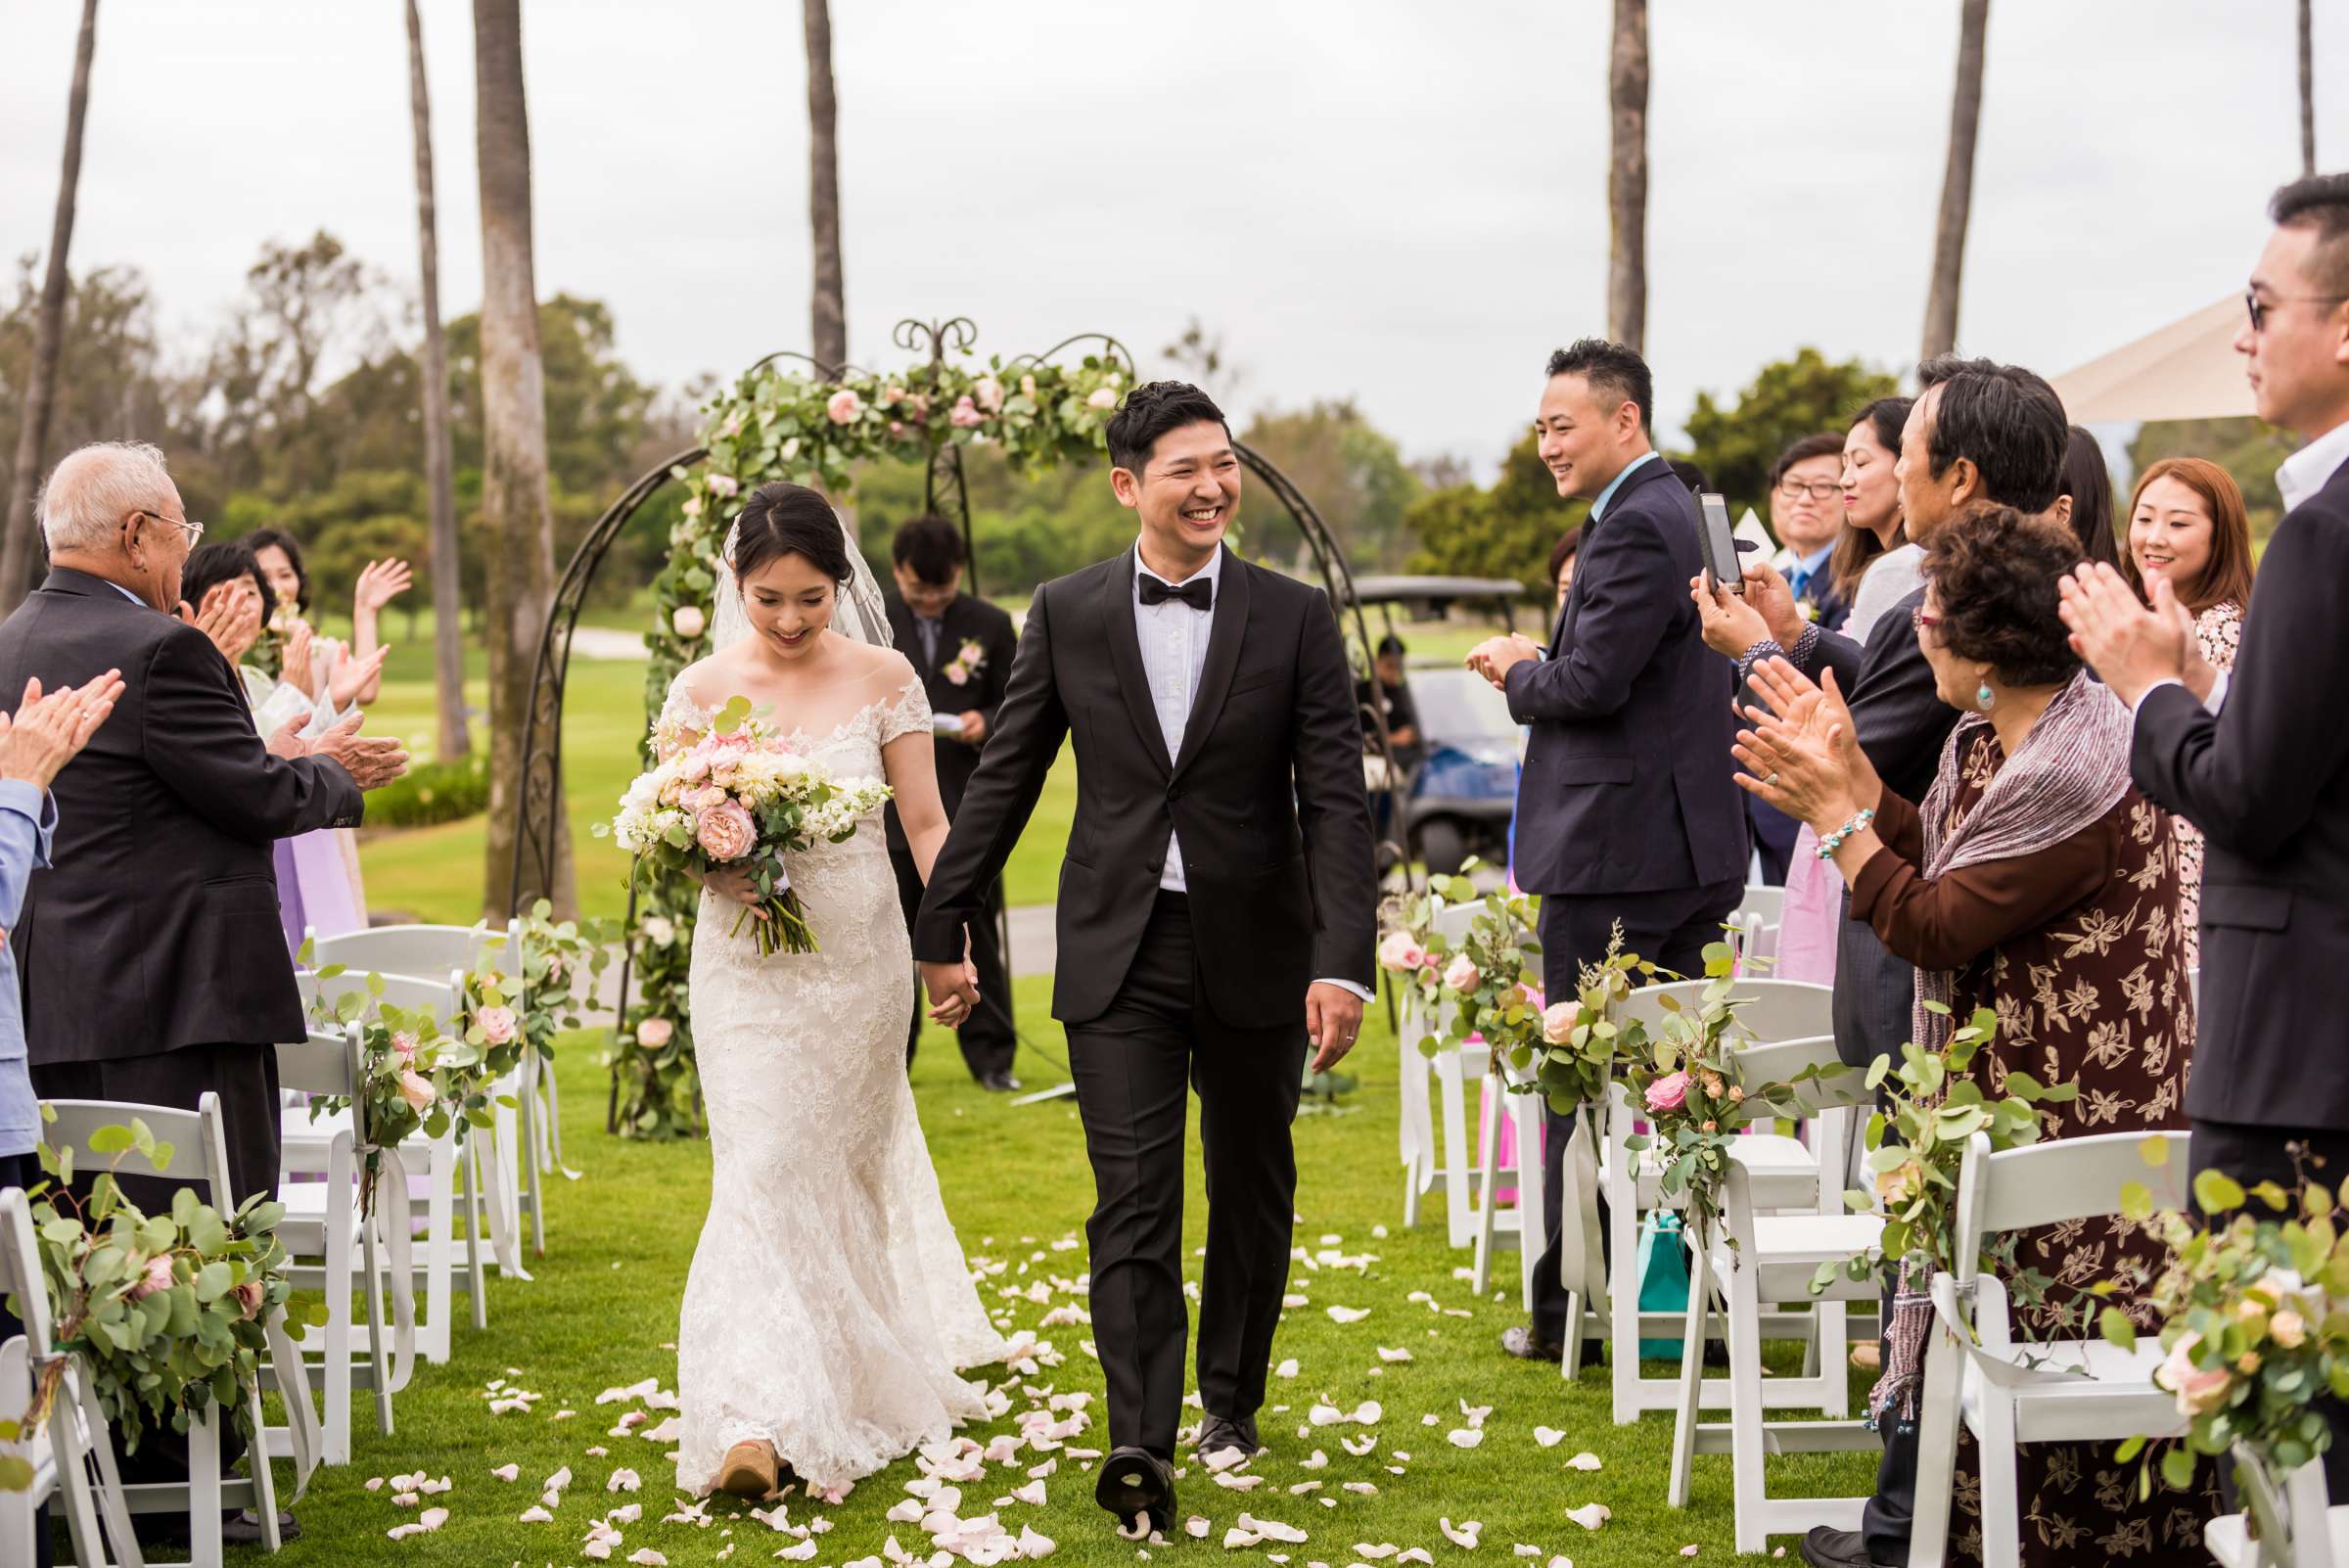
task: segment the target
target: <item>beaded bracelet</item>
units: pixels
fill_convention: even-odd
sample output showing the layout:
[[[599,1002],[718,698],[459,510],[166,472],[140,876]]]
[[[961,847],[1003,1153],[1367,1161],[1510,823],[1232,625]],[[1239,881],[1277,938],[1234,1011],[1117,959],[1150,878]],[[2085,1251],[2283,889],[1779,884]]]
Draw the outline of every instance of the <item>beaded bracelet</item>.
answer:
[[[1863,808],[1838,829],[1820,838],[1815,852],[1817,858],[1823,860],[1831,858],[1837,850],[1853,836],[1868,827],[1875,815],[1873,808]]]

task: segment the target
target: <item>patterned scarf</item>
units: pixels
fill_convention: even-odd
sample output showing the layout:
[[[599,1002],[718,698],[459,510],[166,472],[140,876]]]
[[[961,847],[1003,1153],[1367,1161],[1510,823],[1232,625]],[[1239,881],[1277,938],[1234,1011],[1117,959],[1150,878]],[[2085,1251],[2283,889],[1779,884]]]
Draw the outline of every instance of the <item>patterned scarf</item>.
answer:
[[[1971,750],[1972,733],[1989,722],[1984,715],[1970,713],[1958,721],[1942,753],[1937,778],[1921,808],[1926,859],[1922,875],[1932,880],[1968,866],[2037,853],[2089,828],[2110,811],[2130,787],[2131,713],[2111,692],[2082,669],[2052,700],[2013,757],[2008,758],[1967,815],[1951,825],[1963,759]],[[1918,969],[1912,1022],[1915,1041],[1926,1050],[1940,1050],[1955,1029],[1950,1014],[1928,1010],[1927,1001],[1949,1006],[1955,992],[1956,972]]]
[[[1951,824],[1963,759],[1972,749],[1973,732],[1989,722],[1980,713],[1963,716],[1945,745],[1937,778],[1921,808],[1928,880],[1975,864],[2034,854],[2084,831],[2107,814],[2128,791],[2132,714],[2112,693],[2082,670],[2059,692],[1965,817]],[[1897,1401],[1903,1420],[1912,1418],[1932,1314],[1926,1279],[1913,1277],[1904,1262],[1896,1291],[1883,1370],[1868,1399],[1869,1425],[1877,1425]],[[1918,969],[1911,1025],[1915,1041],[1927,1051],[1944,1048],[1957,1024],[1949,1012],[1928,1009],[1928,1001],[1948,1008],[1955,994],[1956,971]]]

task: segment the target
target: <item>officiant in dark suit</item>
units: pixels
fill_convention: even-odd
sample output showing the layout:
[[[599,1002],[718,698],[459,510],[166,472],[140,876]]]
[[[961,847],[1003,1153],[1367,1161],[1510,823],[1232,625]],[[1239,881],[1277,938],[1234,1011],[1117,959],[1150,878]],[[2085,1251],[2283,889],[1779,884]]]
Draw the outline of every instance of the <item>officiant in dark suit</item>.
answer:
[[[897,592],[886,597],[893,642],[916,666],[933,711],[952,730],[941,729],[934,738],[940,797],[950,823],[990,738],[1008,680],[1017,642],[1010,618],[1001,608],[960,590],[967,562],[964,541],[954,526],[935,515],[908,519],[897,531],[891,548]],[[974,1079],[990,1091],[1015,1091],[1022,1085],[1012,1072],[1015,1048],[1008,976],[998,936],[1003,895],[999,878],[990,885],[985,916],[971,927],[972,955],[984,1000],[959,1031],[958,1042]],[[894,805],[886,812],[888,843],[909,930],[921,905],[924,887]],[[910,1065],[923,1027],[925,1010],[918,983],[914,991],[907,1044]]]
[[[2190,821],[2205,834],[2198,1040],[2186,1095],[2192,1171],[2219,1170],[2246,1186],[2316,1180],[2338,1192],[2349,1178],[2349,1074],[2343,1074],[2336,988],[2349,956],[2349,625],[2338,600],[2349,574],[2349,173],[2308,177],[2277,191],[2270,208],[2275,227],[2251,279],[2237,349],[2244,354],[2260,419],[2307,438],[2276,475],[2287,510],[2262,560],[2234,671],[2221,676],[2200,655],[2190,617],[2160,577],[2148,610],[2110,566],[2084,568],[2065,587],[2064,617],[2092,669],[2135,713],[2131,773],[2147,798]],[[2349,1407],[2330,1398],[2319,1400],[2334,1435],[2324,1463],[2333,1498],[2349,1497]]]
[[[1297,1171],[1290,1133],[1311,1043],[1321,1071],[1352,1049],[1372,980],[1376,880],[1354,689],[1337,622],[1321,589],[1247,562],[1221,544],[1242,491],[1239,457],[1221,410],[1196,387],[1162,381],[1135,388],[1106,430],[1116,498],[1139,515],[1137,546],[1039,588],[1030,608],[992,739],[934,866],[912,944],[934,1001],[964,992],[963,935],[984,923],[987,890],[1019,838],[1066,740],[1074,745],[1079,798],[1059,879],[1054,1013],[1063,1023],[1098,1202],[1087,1224],[1094,1334],[1106,1381],[1111,1453],[1096,1467],[1096,1500],[1121,1518],[1172,1529],[1187,1320],[1182,1216],[1188,1096],[1197,1089],[1209,1194],[1197,1358],[1202,1453],[1260,1448],[1256,1422],[1288,1272]]]
[[[1467,661],[1505,693],[1512,717],[1531,726],[1515,819],[1513,873],[1522,889],[1543,896],[1539,926],[1547,994],[1573,994],[1581,966],[1602,959],[1619,921],[1626,950],[1683,975],[1702,976],[1704,950],[1741,900],[1750,845],[1742,796],[1719,758],[1731,739],[1732,666],[1704,645],[1686,582],[1701,568],[1697,500],[1649,443],[1653,377],[1639,354],[1618,344],[1587,339],[1551,354],[1534,430],[1560,497],[1590,501],[1573,582],[1547,653],[1518,633],[1486,640]],[[1533,1322],[1504,1331],[1502,1349],[1525,1360],[1560,1358],[1568,1304],[1561,1260],[1563,1163],[1576,1119],[1545,1110],[1545,1252],[1536,1267]]]

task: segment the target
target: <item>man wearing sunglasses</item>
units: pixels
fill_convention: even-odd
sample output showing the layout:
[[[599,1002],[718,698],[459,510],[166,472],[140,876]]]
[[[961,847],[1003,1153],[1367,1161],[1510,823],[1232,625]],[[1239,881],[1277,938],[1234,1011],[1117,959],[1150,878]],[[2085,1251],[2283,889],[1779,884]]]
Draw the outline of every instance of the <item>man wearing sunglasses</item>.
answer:
[[[202,629],[179,615],[182,571],[203,526],[190,521],[159,450],[139,443],[86,445],[60,462],[43,488],[39,518],[53,570],[0,627],[0,690],[68,689],[118,669],[121,683],[113,717],[52,780],[57,818],[47,868],[33,872],[11,940],[20,982],[31,1084],[41,1097],[114,1100],[194,1109],[207,1091],[220,1098],[233,1198],[275,1190],[280,1149],[275,1042],[300,1038],[305,1023],[280,922],[271,855],[274,839],[361,821],[363,792],[399,776],[406,761],[396,742],[358,737],[355,719],[306,744],[284,736],[265,748],[233,669]],[[185,1478],[186,1440],[150,1427],[123,1468],[137,1480]],[[171,1183],[124,1174],[123,1192],[151,1214],[169,1212]],[[258,1539],[256,1521],[229,1520],[230,1539]]]
[[[2237,338],[2260,418],[2308,439],[2277,472],[2286,513],[2264,553],[2234,671],[2219,678],[2199,656],[2189,617],[2160,577],[2149,610],[2107,565],[2066,581],[2063,613],[2080,652],[2114,693],[2136,709],[2132,773],[2143,794],[2205,833],[2199,1034],[2186,1098],[2193,1170],[2218,1169],[2246,1185],[2319,1180],[2338,1191],[2349,1173],[2349,1085],[2332,1000],[2349,949],[2349,733],[2340,718],[2349,697],[2349,621],[2339,602],[2349,578],[2349,173],[2306,177],[2276,192],[2269,208],[2275,226],[2249,282],[2246,328]],[[2349,1406],[2321,1399],[2334,1436],[2324,1461],[2333,1497],[2349,1499]]]

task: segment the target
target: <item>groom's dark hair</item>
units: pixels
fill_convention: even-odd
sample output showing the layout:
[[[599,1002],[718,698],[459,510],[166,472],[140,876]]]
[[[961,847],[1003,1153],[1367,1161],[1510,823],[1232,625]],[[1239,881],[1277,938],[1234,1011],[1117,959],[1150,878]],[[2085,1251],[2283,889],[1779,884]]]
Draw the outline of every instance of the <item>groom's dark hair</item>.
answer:
[[[1173,381],[1155,381],[1135,387],[1107,424],[1105,435],[1112,465],[1140,476],[1157,439],[1169,432],[1194,423],[1213,422],[1222,426],[1229,437],[1228,423],[1222,411],[1205,392],[1190,384]]]

